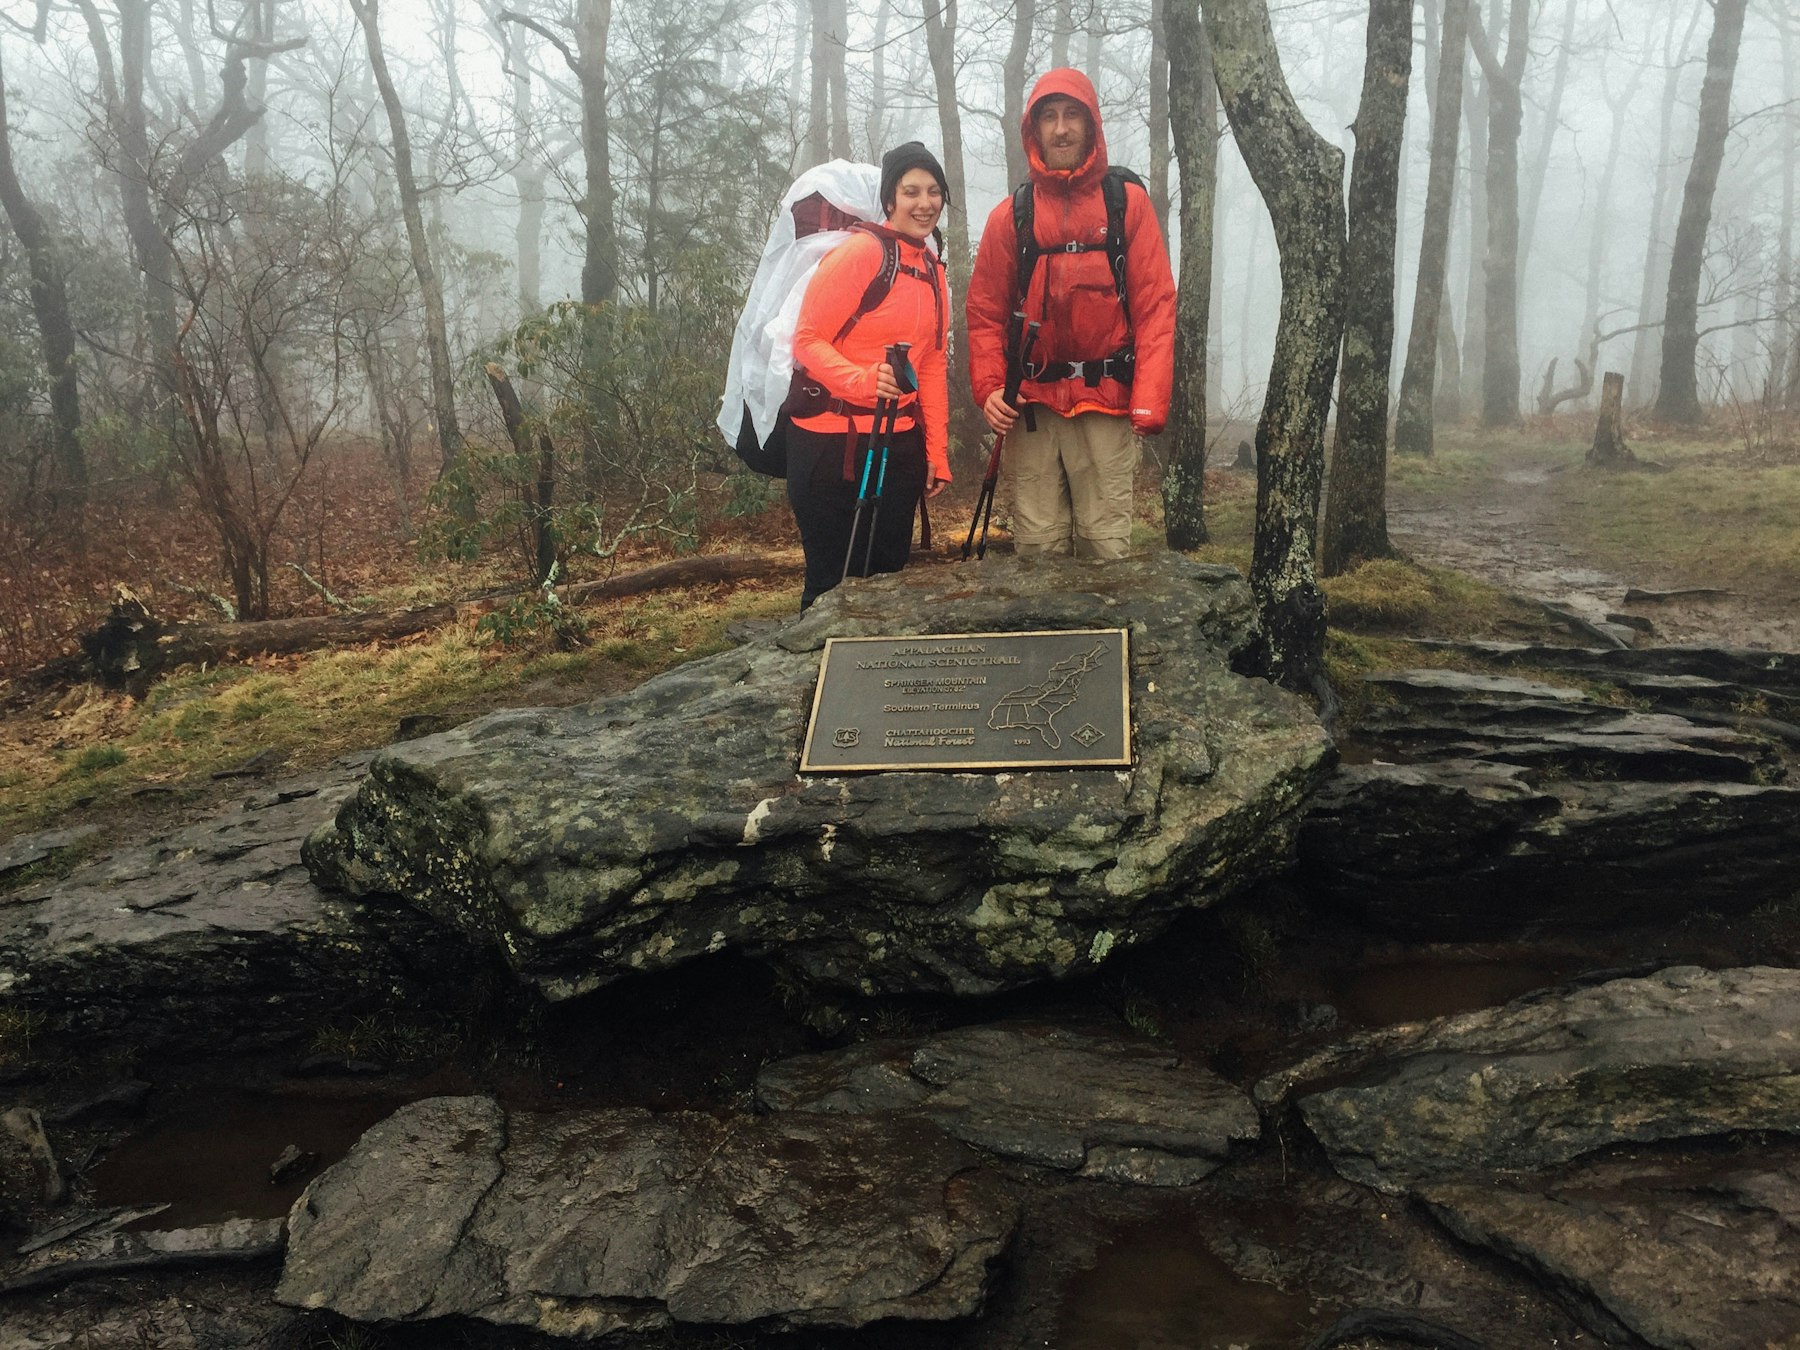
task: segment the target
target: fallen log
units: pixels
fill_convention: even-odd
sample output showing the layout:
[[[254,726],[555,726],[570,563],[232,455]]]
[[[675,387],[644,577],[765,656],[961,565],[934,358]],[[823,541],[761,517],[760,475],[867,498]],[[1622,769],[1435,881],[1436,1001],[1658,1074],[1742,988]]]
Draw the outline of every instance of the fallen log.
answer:
[[[53,661],[19,677],[18,688],[38,691],[90,678],[140,696],[161,674],[182,666],[396,640],[481,616],[532,590],[510,591],[416,608],[235,623],[163,624],[129,591],[121,587],[112,612],[96,629],[81,638],[82,652]],[[611,578],[568,584],[554,589],[563,604],[582,605],[682,587],[767,579],[795,573],[793,562],[756,555],[702,555],[670,561]]]

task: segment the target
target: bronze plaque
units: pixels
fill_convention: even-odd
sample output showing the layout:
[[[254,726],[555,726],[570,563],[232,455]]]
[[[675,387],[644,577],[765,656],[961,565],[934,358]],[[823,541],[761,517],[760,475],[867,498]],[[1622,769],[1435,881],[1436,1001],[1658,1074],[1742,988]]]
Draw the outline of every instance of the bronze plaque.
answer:
[[[800,767],[802,772],[1129,766],[1131,761],[1127,633],[1123,628],[827,640]]]

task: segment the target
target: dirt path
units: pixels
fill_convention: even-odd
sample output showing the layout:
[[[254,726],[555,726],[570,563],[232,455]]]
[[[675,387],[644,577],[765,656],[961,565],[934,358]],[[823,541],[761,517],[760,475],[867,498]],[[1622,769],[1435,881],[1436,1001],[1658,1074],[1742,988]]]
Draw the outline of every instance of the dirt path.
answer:
[[[1727,590],[1723,594],[1678,596],[1664,600],[1625,600],[1627,590],[1664,591],[1717,588],[1720,583],[1703,575],[1672,576],[1652,562],[1628,575],[1596,567],[1584,542],[1559,525],[1554,508],[1562,466],[1527,459],[1512,465],[1494,462],[1485,475],[1446,497],[1395,484],[1389,499],[1389,528],[1395,544],[1420,561],[1460,569],[1526,598],[1559,606],[1598,624],[1617,614],[1648,621],[1653,627],[1634,644],[1694,644],[1800,651],[1800,596]]]

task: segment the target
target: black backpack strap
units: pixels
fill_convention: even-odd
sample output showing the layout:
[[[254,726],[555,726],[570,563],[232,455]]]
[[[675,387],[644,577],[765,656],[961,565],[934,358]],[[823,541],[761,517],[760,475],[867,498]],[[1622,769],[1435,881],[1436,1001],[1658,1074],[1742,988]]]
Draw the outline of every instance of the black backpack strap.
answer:
[[[1028,180],[1016,189],[1012,195],[1012,215],[1016,244],[1016,258],[1015,265],[1018,308],[1023,308],[1041,250],[1035,236],[1033,184]]]
[[[1126,246],[1127,182],[1147,190],[1142,178],[1130,169],[1123,166],[1110,166],[1103,178],[1102,189],[1107,219],[1106,249],[1121,307],[1124,312],[1127,325],[1131,325],[1126,276]]]
[[[867,287],[856,308],[840,329],[833,340],[833,345],[840,343],[854,328],[862,317],[880,305],[890,291],[900,268],[898,244],[893,238],[860,222],[853,226],[875,236],[882,246],[882,263]]]

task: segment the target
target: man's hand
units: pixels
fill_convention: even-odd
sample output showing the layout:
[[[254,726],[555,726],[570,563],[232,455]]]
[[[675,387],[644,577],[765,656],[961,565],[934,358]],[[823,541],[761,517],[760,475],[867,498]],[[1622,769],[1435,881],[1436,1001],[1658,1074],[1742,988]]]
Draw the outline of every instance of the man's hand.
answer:
[[[1001,435],[1008,434],[1019,417],[1019,412],[1006,401],[1004,390],[997,389],[989,395],[982,408],[983,414],[991,429]]]
[[[928,470],[927,484],[925,490],[925,497],[934,499],[949,487],[951,480],[947,477],[939,477],[933,472]]]

